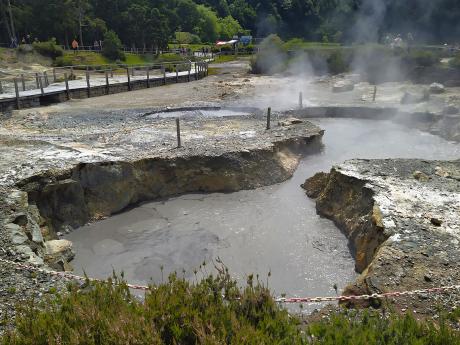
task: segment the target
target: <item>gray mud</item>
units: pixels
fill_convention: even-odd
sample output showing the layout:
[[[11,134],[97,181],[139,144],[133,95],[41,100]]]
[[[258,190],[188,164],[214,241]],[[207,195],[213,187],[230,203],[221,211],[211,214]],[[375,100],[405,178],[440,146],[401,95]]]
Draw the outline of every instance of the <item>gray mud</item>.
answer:
[[[334,295],[333,285],[337,283],[339,290],[355,280],[354,261],[347,245],[347,240],[330,221],[317,216],[314,201],[307,198],[299,185],[308,177],[319,171],[328,171],[332,165],[351,158],[396,158],[452,159],[460,157],[460,145],[448,142],[438,137],[392,123],[380,121],[341,119],[322,119],[313,121],[326,130],[323,140],[325,146],[322,152],[304,158],[292,179],[279,185],[229,194],[189,195],[148,203],[105,220],[80,228],[66,237],[73,242],[77,254],[73,264],[77,273],[85,272],[90,276],[105,278],[111,274],[113,269],[124,272],[127,280],[134,283],[147,283],[152,279],[157,282],[162,280],[161,266],[164,268],[163,277],[174,270],[194,280],[194,269],[198,269],[203,261],[207,262],[205,270],[210,273],[211,260],[220,257],[237,279],[244,279],[247,274],[256,273],[265,281],[268,271],[272,273],[269,283],[275,294],[285,293],[292,296]]]

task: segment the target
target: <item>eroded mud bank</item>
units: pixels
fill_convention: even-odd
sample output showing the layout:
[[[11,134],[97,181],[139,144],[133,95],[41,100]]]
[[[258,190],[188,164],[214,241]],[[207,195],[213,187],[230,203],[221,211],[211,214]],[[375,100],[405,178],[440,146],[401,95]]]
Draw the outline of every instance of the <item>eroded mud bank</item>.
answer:
[[[229,141],[227,149],[222,141],[210,150],[205,149],[200,153],[200,147],[170,151],[167,155],[157,156],[149,151],[143,153],[133,152],[137,159],[119,159],[115,161],[104,161],[82,162],[64,169],[53,166],[53,162],[49,161],[49,169],[45,171],[20,180],[9,188],[5,188],[5,208],[3,213],[5,234],[11,241],[7,248],[12,248],[10,256],[15,258],[19,252],[23,259],[40,264],[44,261],[56,269],[68,269],[67,263],[72,257],[71,243],[64,240],[56,241],[59,232],[65,233],[90,221],[109,216],[130,206],[145,201],[193,192],[231,192],[279,183],[291,177],[295,170],[303,153],[320,149],[322,130],[308,122],[280,127],[266,133],[262,132],[265,137],[257,139],[252,134],[249,138],[240,137],[240,141],[234,148]],[[124,156],[128,157],[130,148],[125,148]],[[229,135],[232,141],[237,138]]]
[[[458,220],[460,209],[460,161],[437,161],[388,159],[386,160],[352,160],[335,167],[327,174],[320,174],[308,180],[304,186],[311,197],[317,197],[317,211],[322,215],[334,221],[350,239],[350,243],[355,253],[357,269],[362,273],[356,283],[348,287],[345,292],[350,294],[401,291],[458,284],[460,268],[460,227]],[[423,314],[434,315],[437,304],[449,308],[458,303],[460,297],[458,293],[445,294],[419,295],[400,297],[392,300],[396,308],[404,311],[408,309]]]

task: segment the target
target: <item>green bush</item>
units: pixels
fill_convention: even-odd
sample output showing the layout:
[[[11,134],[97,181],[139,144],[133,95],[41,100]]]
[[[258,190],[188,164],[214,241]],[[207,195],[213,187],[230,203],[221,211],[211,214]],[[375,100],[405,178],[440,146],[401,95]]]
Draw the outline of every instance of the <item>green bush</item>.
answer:
[[[460,344],[460,334],[449,326],[444,318],[437,324],[430,322],[418,322],[410,313],[402,316],[391,314],[384,318],[379,312],[371,312],[357,313],[352,311],[335,315],[330,319],[310,325],[307,332],[312,340],[309,344],[316,345],[456,345]]]
[[[327,59],[327,62],[329,73],[333,74],[337,74],[346,72],[349,68],[349,64],[345,61],[343,54],[341,50],[334,50],[329,56]]]
[[[52,40],[44,42],[34,42],[33,45],[34,50],[38,52],[39,54],[55,59],[59,57],[63,56],[63,48],[56,44],[56,40],[53,38]]]
[[[426,50],[411,50],[407,55],[407,60],[408,58],[410,64],[413,65],[424,67],[430,67],[438,63],[439,62],[439,58],[434,52]]]
[[[122,43],[117,35],[114,31],[108,30],[104,35],[104,42],[103,44],[102,55],[108,59],[113,61],[120,60],[125,60],[125,55],[122,49],[123,49]]]
[[[251,59],[251,68],[252,72],[256,74],[260,74],[264,73],[271,74],[282,72],[285,70],[288,62],[288,56],[286,51],[284,47],[284,43],[279,36],[272,34],[267,37],[260,43],[259,48],[259,52],[256,56]]]
[[[269,290],[256,278],[249,276],[245,287],[241,288],[231,279],[227,269],[221,267],[217,276],[210,276],[197,283],[191,283],[175,274],[170,276],[167,282],[150,288],[142,299],[132,294],[126,284],[115,277],[104,283],[86,282],[80,289],[75,285],[69,285],[69,292],[62,294],[52,291],[53,296],[39,304],[33,301],[19,305],[15,321],[15,330],[7,330],[0,338],[1,345],[51,345],[64,344],[68,345],[87,344],[93,345],[158,344],[180,344],[184,345],[205,344],[245,344],[254,345],[265,344],[294,345],[298,344],[325,345],[460,345],[460,334],[448,325],[458,324],[460,315],[458,310],[441,317],[439,323],[419,322],[410,314],[401,316],[396,314],[365,311],[344,311],[303,327],[298,318],[289,314],[274,301]],[[0,320],[4,325],[6,320]]]
[[[138,344],[255,344],[304,344],[298,325],[298,320],[279,308],[272,298],[269,291],[250,276],[245,289],[240,289],[226,272],[215,277],[211,276],[196,284],[192,284],[174,275],[170,276],[169,281],[148,291],[143,302],[131,294],[129,288],[123,283],[115,279],[106,283],[88,283],[83,291],[71,286],[69,294],[59,295],[37,307],[33,302],[19,308],[16,320],[16,331],[7,332],[0,340],[0,344],[67,344],[109,344],[113,345]]]
[[[449,66],[452,68],[459,69],[460,71],[460,54],[452,58],[449,62]]]

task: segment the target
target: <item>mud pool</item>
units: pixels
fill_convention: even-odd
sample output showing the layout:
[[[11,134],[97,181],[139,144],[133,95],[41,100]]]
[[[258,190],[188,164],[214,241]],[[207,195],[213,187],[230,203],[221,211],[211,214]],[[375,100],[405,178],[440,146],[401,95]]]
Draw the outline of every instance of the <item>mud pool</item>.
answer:
[[[312,120],[326,131],[323,139],[324,147],[323,152],[304,157],[292,179],[279,185],[229,194],[191,194],[160,201],[148,203],[107,219],[81,228],[66,236],[74,245],[76,256],[72,263],[77,273],[102,278],[110,276],[113,270],[123,271],[127,280],[134,283],[161,282],[172,270],[191,279],[195,279],[194,271],[204,262],[208,263],[202,271],[211,272],[213,258],[220,257],[237,279],[244,280],[247,274],[258,273],[264,282],[270,271],[269,287],[277,294],[285,293],[289,296],[335,295],[333,286],[337,283],[339,290],[355,279],[354,262],[345,238],[332,222],[316,215],[314,200],[310,200],[299,186],[308,177],[319,171],[328,171],[333,164],[352,158],[401,158],[452,159],[460,157],[460,145],[451,143],[435,136],[389,122],[345,119]]]

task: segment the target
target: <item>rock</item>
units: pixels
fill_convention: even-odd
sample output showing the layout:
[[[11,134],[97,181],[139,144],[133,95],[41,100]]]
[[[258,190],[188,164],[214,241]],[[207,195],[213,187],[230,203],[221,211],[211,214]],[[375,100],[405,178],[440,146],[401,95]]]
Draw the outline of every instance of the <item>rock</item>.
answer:
[[[445,92],[445,86],[439,83],[432,83],[429,88],[430,93],[435,94],[440,94]]]
[[[350,81],[354,84],[360,83],[361,81],[361,75],[359,74],[348,74],[350,75],[346,75],[345,78]]]
[[[27,259],[28,262],[35,265],[39,265],[40,266],[44,264],[44,263],[43,259],[36,255],[28,245],[19,245],[16,247],[17,255],[18,255],[22,256]]]
[[[429,177],[424,173],[420,171],[415,171],[413,174],[414,179],[415,179],[421,182],[425,182],[429,181]]]
[[[280,123],[281,126],[289,126],[297,124],[303,123],[303,121],[299,119],[295,118],[289,118],[281,122]]]
[[[352,81],[348,80],[342,80],[344,81],[339,81],[334,84],[332,90],[334,93],[338,93],[351,91],[354,90],[354,84]]]
[[[460,110],[456,105],[452,104],[449,104],[445,106],[443,110],[443,114],[448,115],[455,115],[459,113],[460,111]]]
[[[401,104],[414,104],[424,102],[428,100],[429,100],[429,93],[426,89],[422,92],[410,92],[406,91],[403,96],[401,100]]]
[[[12,243],[16,245],[22,245],[28,241],[28,239],[25,233],[24,232],[22,227],[16,224],[11,223],[6,225],[5,226],[5,230],[9,233]]]
[[[307,191],[306,192],[306,193],[308,197],[313,198],[318,198],[320,194],[325,188],[328,181],[328,174],[323,172],[319,172],[312,177],[306,180],[304,184],[300,186]]]
[[[430,218],[432,219],[430,220],[433,225],[438,226],[438,227],[442,225],[442,221],[440,219],[436,218],[432,217],[434,218]]]
[[[435,167],[435,174],[438,176],[448,178],[446,177],[451,177],[451,173],[443,168],[438,166],[439,167]]]
[[[25,213],[18,213],[14,215],[14,221],[13,219],[12,223],[16,224],[20,226],[24,226],[27,225],[28,221],[27,216]]]
[[[32,241],[38,244],[42,244],[44,240],[43,237],[40,226],[38,224],[34,223],[30,225],[30,230],[32,238]]]
[[[54,263],[59,262],[57,261],[63,260],[66,262],[70,261],[75,255],[72,249],[72,242],[67,240],[62,239],[60,240],[53,240],[45,242],[45,246],[46,252],[45,257],[47,262]]]

